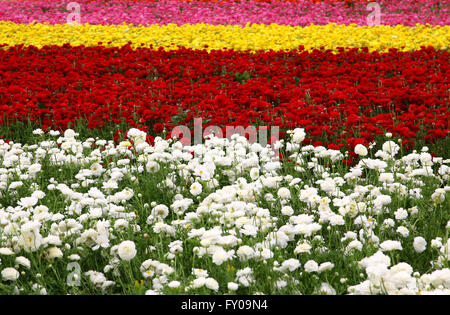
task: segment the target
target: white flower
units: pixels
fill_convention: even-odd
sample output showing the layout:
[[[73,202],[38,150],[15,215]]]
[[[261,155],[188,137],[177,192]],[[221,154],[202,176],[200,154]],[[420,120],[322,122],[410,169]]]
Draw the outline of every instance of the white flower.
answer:
[[[323,282],[325,283],[322,283],[320,289],[319,288],[319,293],[323,295],[336,295],[336,290],[331,286],[327,283]]]
[[[359,266],[363,268],[366,268],[371,265],[376,265],[381,264],[387,266],[391,265],[390,264],[390,257],[386,255],[381,251],[376,252],[376,253],[369,257],[364,258],[359,262]]]
[[[250,171],[250,177],[252,180],[256,180],[259,176],[259,168],[252,168]]]
[[[236,253],[239,258],[243,261],[249,260],[250,259],[254,257],[255,253],[255,251],[249,246],[245,245],[240,247],[239,248]]]
[[[21,234],[19,237],[19,244],[27,251],[36,251],[41,246],[42,242],[42,237],[39,232],[39,226],[37,222],[28,222],[24,224],[23,224],[21,228]]]
[[[136,246],[135,248],[135,243],[132,241],[126,240],[119,244],[117,254],[118,252],[119,257],[123,260],[129,261],[135,257],[137,253]]]
[[[181,253],[183,252],[183,248],[182,246],[183,244],[181,240],[177,240],[170,243],[169,246],[170,253],[175,254]]]
[[[331,225],[333,226],[340,225],[344,225],[345,223],[345,222],[344,218],[340,215],[333,215],[332,217],[331,215],[330,221],[329,219]]]
[[[380,244],[380,248],[384,251],[401,250],[403,249],[401,244],[399,241],[387,240]]]
[[[312,247],[309,243],[305,242],[301,243],[296,245],[298,246],[294,249],[294,254],[306,253],[310,253],[310,251]]]
[[[44,133],[45,132],[41,129],[39,128],[32,131],[34,132],[31,132],[35,135],[43,135]]]
[[[215,250],[212,256],[213,263],[217,265],[221,265],[222,263],[231,258],[229,253],[222,248],[218,248],[220,249]]]
[[[27,268],[28,269],[32,268],[31,267],[31,265],[30,260],[23,256],[20,256],[16,258],[15,262],[19,265],[21,265]]]
[[[382,225],[384,229],[390,228],[395,226],[395,221],[390,218],[386,219],[385,218]]]
[[[0,255],[4,255],[8,256],[10,255],[14,255],[14,253],[11,249],[7,247],[2,247],[4,248],[0,248]]]
[[[47,258],[50,259],[61,258],[63,255],[62,251],[57,247],[52,247],[48,249],[47,254]]]
[[[152,173],[158,172],[160,170],[160,166],[157,162],[153,161],[148,161],[146,165],[146,168],[147,172]]]
[[[23,186],[23,182],[21,181],[13,181],[15,182],[11,182],[10,186],[9,184],[9,189],[11,189],[12,190],[17,188]]]
[[[281,213],[284,215],[288,216],[292,216],[294,213],[294,209],[293,211],[292,207],[288,206],[283,206],[281,210]]]
[[[129,222],[127,220],[123,219],[118,219],[114,224],[114,229],[118,230],[123,229],[124,229],[128,228],[129,224]]]
[[[402,208],[398,208],[400,209],[397,209],[394,213],[396,219],[398,220],[402,220],[407,218],[408,216],[408,211]]]
[[[430,162],[432,161],[432,157],[431,154],[423,152],[420,155],[420,160],[422,164],[426,165]]]
[[[396,232],[400,234],[404,237],[408,237],[409,235],[409,231],[406,227],[402,226],[399,226],[396,231]]]
[[[1,273],[3,281],[15,281],[19,278],[20,274],[19,273],[16,269],[9,267],[4,269],[3,269]]]
[[[64,133],[64,138],[69,139],[74,138],[76,135],[75,131],[71,129],[67,129]]]
[[[40,295],[47,295],[47,293],[46,289],[37,283],[35,283],[34,285],[33,283],[32,290],[35,292],[39,292]]]
[[[319,273],[323,273],[322,272],[330,270],[334,268],[334,264],[330,262],[325,262],[321,264],[320,263],[318,270]]]
[[[276,283],[276,287],[279,289],[281,289],[287,286],[287,281],[283,280],[278,280]]]
[[[201,277],[199,278],[197,278],[192,281],[191,287],[195,289],[198,288],[199,288],[205,285],[206,279],[207,278]]]
[[[300,143],[305,139],[306,135],[303,128],[295,128],[293,131],[292,139],[294,143]]]
[[[215,279],[211,278],[207,278],[206,280],[205,278],[205,285],[207,288],[217,292],[219,289],[219,285],[217,281]]]
[[[284,187],[283,187],[278,190],[278,197],[280,197],[282,199],[290,199],[291,195],[289,189],[288,189]]]
[[[383,144],[382,149],[385,152],[393,156],[397,154],[400,148],[395,142],[391,141],[388,141]]]
[[[319,269],[318,263],[316,261],[312,260],[309,260],[305,263],[304,267],[306,272],[312,273],[313,272],[317,272]]]
[[[147,136],[148,135],[144,132],[136,128],[132,128],[128,130],[127,134],[127,138],[133,140],[135,144],[138,144],[144,142]]]
[[[413,246],[415,250],[417,253],[421,253],[426,250],[427,243],[425,239],[424,238],[419,236],[414,238]]]
[[[194,275],[198,278],[203,277],[203,278],[207,278],[208,276],[209,275],[207,270],[194,268],[193,269],[192,271]]]
[[[27,197],[21,198],[18,204],[24,208],[29,209],[33,207],[37,204],[38,200],[36,197],[30,196],[32,197]]]
[[[98,176],[99,175],[103,172],[104,172],[103,166],[101,164],[97,163],[93,163],[90,168],[91,171],[94,176]]]
[[[432,240],[431,243],[431,247],[434,248],[438,248],[438,249],[442,247],[443,246],[442,242],[442,238],[438,237],[438,238]]]
[[[101,287],[107,280],[104,274],[103,273],[91,270],[88,271],[83,274],[89,276],[90,281],[95,285]]]
[[[41,164],[35,163],[37,164],[33,164],[29,166],[28,171],[29,173],[33,175],[39,172],[40,170],[41,172]]]
[[[172,281],[167,285],[171,288],[177,288],[179,287],[181,283],[178,281]]]
[[[379,176],[379,180],[380,182],[389,183],[393,183],[394,181],[394,175],[391,173],[381,173]]]
[[[166,205],[160,204],[153,208],[152,213],[151,213],[154,217],[158,217],[165,218],[169,213],[169,209]]]
[[[232,291],[236,291],[238,289],[239,285],[237,283],[233,282],[230,282],[227,284],[228,290]]]
[[[292,258],[284,261],[283,262],[279,269],[281,272],[285,273],[288,271],[292,272],[293,271],[299,268],[301,265],[299,261],[299,260]]]
[[[321,189],[326,192],[332,192],[336,189],[336,185],[335,181],[331,178],[326,178],[326,179],[321,181],[320,184]]]
[[[198,176],[202,179],[200,180],[206,180],[204,181],[211,179],[214,175],[215,167],[213,163],[211,167],[211,165],[205,164],[206,165],[201,165],[196,168],[194,172],[194,175]]]
[[[431,199],[436,203],[440,203],[444,202],[445,198],[445,190],[441,188],[437,188],[433,194],[432,193]]]
[[[199,195],[202,191],[202,185],[197,182],[193,183],[190,187],[190,193],[195,196]]]
[[[32,193],[32,197],[34,197],[38,199],[40,199],[44,198],[46,194],[42,191],[41,190],[37,190]],[[42,206],[42,207],[46,207],[47,208],[46,206]]]
[[[81,257],[77,254],[73,254],[69,256],[68,259],[72,261],[77,261],[81,259]]]
[[[355,147],[354,151],[355,153],[356,154],[360,156],[367,156],[368,152],[367,148],[363,145],[361,144],[357,144]]]
[[[347,245],[346,250],[347,251],[349,251],[354,249],[360,251],[362,250],[363,246],[363,245],[360,241],[356,240],[353,240]]]

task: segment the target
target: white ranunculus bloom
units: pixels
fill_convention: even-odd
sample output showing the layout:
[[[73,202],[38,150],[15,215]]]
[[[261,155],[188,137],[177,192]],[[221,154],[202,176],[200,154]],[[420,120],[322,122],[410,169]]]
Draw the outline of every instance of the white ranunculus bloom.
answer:
[[[160,170],[160,166],[158,162],[154,161],[148,161],[146,165],[146,168],[147,172],[151,173],[155,173],[159,171]]]
[[[124,260],[128,261],[132,259],[136,256],[137,252],[135,245],[136,244],[132,241],[126,240],[119,244],[118,249],[118,254],[121,259]]]
[[[306,135],[303,128],[295,128],[293,132],[292,139],[293,142],[296,143],[300,143],[305,139]]]
[[[17,256],[15,262],[19,265],[21,265],[27,268],[28,269],[32,268],[31,267],[31,263],[29,259],[23,256],[19,256],[18,258]]]
[[[367,148],[363,145],[361,144],[357,144],[355,147],[354,151],[355,153],[356,154],[360,156],[367,156],[368,152]]]
[[[318,272],[319,268],[319,266],[317,262],[313,260],[308,260],[304,265],[304,267],[305,271],[310,273],[314,272]]]
[[[195,196],[199,195],[202,191],[202,185],[200,183],[197,182],[193,183],[190,187],[190,193]]]
[[[290,199],[291,195],[289,189],[288,189],[284,187],[283,187],[278,190],[278,197],[280,197],[282,199]]]
[[[9,267],[7,268],[6,268],[1,271],[2,279],[5,281],[16,281],[19,277],[20,275],[18,271],[14,268]]]
[[[67,129],[64,133],[64,138],[69,139],[74,138],[76,135],[75,131],[71,129]]]
[[[400,145],[390,137],[371,158],[366,158],[375,145],[356,145],[354,151],[361,159],[349,167],[337,167],[349,154],[319,146],[300,144],[307,137],[302,127],[288,132],[291,137],[277,142],[293,166],[286,165],[284,160],[275,155],[270,145],[251,144],[243,137],[236,135],[230,138],[213,137],[195,146],[184,146],[179,142],[156,137],[154,146],[146,142],[146,133],[132,127],[127,133],[128,137],[118,146],[115,141],[94,138],[78,141],[74,130],[65,130],[64,137],[48,140],[53,132],[42,134],[42,142],[33,145],[0,141],[0,199],[4,199],[0,207],[0,281],[20,281],[14,292],[20,293],[23,277],[32,266],[29,257],[39,256],[50,259],[66,256],[69,263],[102,254],[106,260],[99,271],[89,270],[86,274],[95,286],[104,291],[115,284],[106,278],[119,276],[121,261],[143,261],[138,270],[152,288],[146,292],[158,294],[169,288],[178,288],[184,292],[197,288],[231,293],[243,287],[253,290],[257,272],[246,266],[266,265],[269,271],[267,277],[273,288],[296,292],[299,282],[290,276],[311,273],[324,273],[309,275],[317,284],[308,287],[304,293],[335,294],[334,286],[351,294],[432,294],[449,292],[449,271],[445,262],[449,259],[450,245],[443,230],[429,239],[430,254],[427,241],[417,233],[429,236],[427,222],[445,209],[449,191],[450,159],[432,157],[432,149],[423,148],[402,157],[395,157],[400,151]],[[309,259],[343,248],[344,269],[360,267],[361,284],[354,284],[344,274],[334,277],[334,264],[342,265],[342,260],[320,263]],[[402,250],[402,245],[415,250],[415,254],[430,262],[429,274],[418,274],[408,260],[391,266],[397,255],[386,251]],[[214,270],[208,271],[207,260],[232,272],[233,277],[219,285]],[[192,271],[191,275],[177,279],[182,258]],[[46,288],[31,284],[32,290],[38,293]],[[334,233],[338,243],[329,241],[330,233]],[[375,254],[365,257],[373,248],[380,248]],[[141,253],[137,251],[137,244],[145,244]],[[55,177],[37,175],[50,171]],[[443,221],[445,227],[450,230],[450,221]],[[429,207],[436,208],[437,212],[428,212]],[[71,177],[67,169],[75,170]],[[147,194],[150,185],[152,194]]]
[[[382,149],[385,153],[389,153],[388,154],[393,156],[397,154],[400,148],[395,142],[391,141],[388,141],[383,144]]]
[[[233,282],[229,282],[227,285],[228,290],[232,291],[236,291],[239,287],[239,285],[237,283]]]
[[[4,248],[0,248],[0,255],[6,255],[4,256],[14,255],[14,253],[11,249],[7,247],[2,247]]]
[[[154,217],[158,217],[165,218],[169,213],[169,208],[165,205],[161,204],[154,207],[151,213]]]
[[[205,281],[205,287],[207,287],[207,288],[217,292],[219,289],[219,284],[215,279],[211,278],[206,278]]]
[[[177,288],[182,284],[178,281],[172,281],[170,282],[169,282],[168,286],[171,288]]]
[[[252,168],[250,171],[250,178],[253,180],[257,180],[255,179],[259,178],[259,168]]]
[[[32,197],[25,197],[20,199],[19,204],[21,206],[26,209],[30,209],[36,205],[39,200],[35,197],[31,196]]]
[[[285,273],[288,271],[292,272],[301,267],[301,264],[298,259],[290,258],[292,259],[285,260],[280,267],[280,271]]]
[[[380,248],[384,251],[401,250],[403,249],[401,243],[398,241],[390,240],[386,240],[380,244]]]
[[[421,253],[426,250],[427,243],[425,239],[424,238],[419,236],[420,237],[415,237],[413,243],[414,250],[418,253]]]
[[[41,164],[35,163],[37,164],[33,164],[29,166],[28,171],[29,173],[33,175],[37,173],[42,170]]]
[[[63,252],[57,247],[52,247],[48,249],[47,254],[48,255],[47,258],[50,259],[60,258],[63,257]]]
[[[402,226],[399,226],[396,231],[396,232],[400,234],[404,237],[408,237],[409,235],[409,231],[406,227]]]
[[[403,220],[407,218],[408,216],[408,211],[402,208],[398,208],[400,209],[397,209],[394,213],[396,219],[399,220]]]
[[[381,182],[388,183],[393,183],[394,181],[394,177],[392,173],[382,173],[379,175],[379,179]]]
[[[45,132],[41,129],[39,128],[32,131],[34,132],[31,132],[35,135],[43,135],[44,133]]]
[[[294,209],[293,211],[292,207],[288,206],[283,206],[281,210],[281,213],[284,215],[288,216],[292,216],[294,213]]]
[[[336,295],[336,290],[331,286],[327,283],[323,282],[325,283],[322,283],[320,289],[319,288],[319,293],[323,295]]]
[[[319,274],[320,273],[330,270],[334,268],[334,264],[330,262],[325,262],[321,264],[320,263],[318,270]]]

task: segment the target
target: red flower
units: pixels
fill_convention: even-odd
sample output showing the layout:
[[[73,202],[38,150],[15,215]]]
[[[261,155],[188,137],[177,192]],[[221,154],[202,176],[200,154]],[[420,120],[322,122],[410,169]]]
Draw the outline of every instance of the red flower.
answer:
[[[352,150],[357,143],[367,145],[379,135],[389,132],[404,139],[404,147],[413,147],[416,138],[425,132],[425,142],[435,142],[449,136],[449,68],[450,52],[427,47],[413,52],[401,52],[394,49],[386,53],[369,53],[368,49],[342,49],[337,53],[317,49],[311,52],[300,50],[285,52],[272,51],[253,53],[219,50],[211,51],[180,48],[174,51],[155,50],[146,48],[132,49],[128,44],[121,48],[54,46],[40,48],[19,46],[0,49],[0,124],[28,120],[45,128],[65,129],[81,120],[87,123],[89,128],[102,128],[110,124],[127,124],[147,132],[152,125],[154,134],[159,134],[165,128],[170,132],[174,126],[185,125],[191,128],[195,117],[202,117],[203,128],[214,125],[223,128],[228,125],[248,127],[265,125],[269,134],[271,126],[279,126],[281,139],[287,129],[305,128],[308,137],[302,144],[326,145],[331,148]],[[117,133],[114,138],[116,142],[124,136]]]
[[[157,134],[161,133],[163,131],[164,127],[165,126],[161,123],[155,123],[153,127],[154,132]]]

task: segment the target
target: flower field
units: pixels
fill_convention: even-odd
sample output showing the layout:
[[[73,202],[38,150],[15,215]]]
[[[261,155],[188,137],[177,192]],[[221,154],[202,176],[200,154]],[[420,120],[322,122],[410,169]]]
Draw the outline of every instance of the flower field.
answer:
[[[200,0],[80,0],[76,1],[0,0],[0,294],[240,294],[244,295],[381,294],[450,294],[450,85],[450,1],[422,0],[377,1],[375,11],[381,23],[372,23],[366,1],[266,0],[262,1]],[[255,142],[250,131],[269,137]],[[183,141],[200,136],[202,142]],[[189,130],[182,138],[176,130]]]

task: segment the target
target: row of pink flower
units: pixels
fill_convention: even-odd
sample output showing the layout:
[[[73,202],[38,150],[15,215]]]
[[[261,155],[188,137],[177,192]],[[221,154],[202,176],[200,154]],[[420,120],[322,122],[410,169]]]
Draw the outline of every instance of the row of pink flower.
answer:
[[[18,23],[45,22],[52,24],[66,24],[68,15],[67,6],[69,2],[77,2],[80,6],[81,23],[100,24],[121,24],[125,22],[137,25],[174,23],[180,25],[189,23],[226,24],[236,24],[257,23],[268,24],[273,23],[287,25],[307,25],[312,24],[321,25],[329,23],[367,25],[367,17],[370,13],[364,3],[356,3],[354,7],[346,6],[344,2],[334,2],[329,0],[319,3],[315,3],[310,0],[299,0],[295,2],[276,1],[269,3],[251,0],[239,2],[229,1],[217,3],[193,0],[188,2],[175,0],[166,0],[155,2],[142,2],[113,0],[109,1],[101,0],[29,0],[13,1],[0,1],[0,20],[12,21]],[[381,7],[381,24],[388,25],[395,25],[400,24],[412,26],[416,24],[446,25],[450,24],[450,0],[377,0]]]

